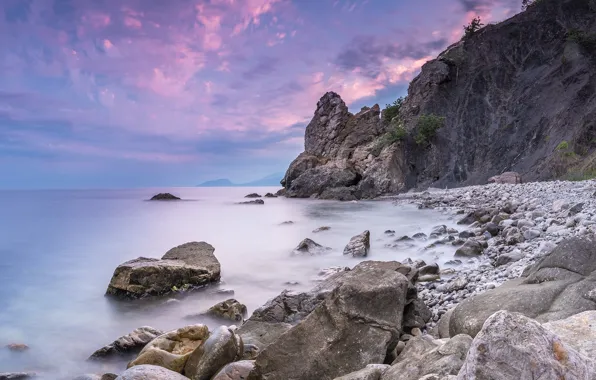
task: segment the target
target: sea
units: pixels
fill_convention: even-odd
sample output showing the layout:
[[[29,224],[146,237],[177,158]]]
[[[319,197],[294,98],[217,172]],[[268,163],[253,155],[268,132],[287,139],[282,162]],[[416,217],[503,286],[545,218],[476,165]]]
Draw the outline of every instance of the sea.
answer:
[[[448,245],[435,249],[424,249],[429,242],[417,241],[392,247],[400,236],[423,232],[427,234],[437,225],[455,226],[453,217],[433,210],[419,210],[415,205],[396,205],[386,200],[343,202],[308,199],[264,198],[265,205],[240,205],[246,194],[275,192],[277,188],[154,188],[121,190],[40,190],[0,191],[0,372],[35,371],[45,379],[70,379],[86,373],[121,372],[127,367],[125,362],[95,363],[86,360],[94,351],[140,326],[151,326],[165,331],[196,323],[205,323],[215,328],[220,322],[197,316],[214,304],[229,298],[235,298],[247,306],[250,313],[286,288],[304,292],[321,280],[325,269],[335,267],[352,267],[362,260],[343,255],[343,249],[352,236],[367,230],[371,232],[371,249],[367,260],[391,260],[420,259],[441,264],[453,257],[454,248]],[[171,248],[190,241],[204,241],[213,245],[222,269],[222,284],[189,293],[135,301],[120,301],[104,295],[115,268],[123,262],[141,256],[159,258]],[[292,256],[292,251],[306,237],[332,249],[319,256]],[[180,197],[183,201],[147,201],[158,192],[169,192]],[[24,343],[30,348],[23,352],[13,352],[4,346],[12,343]],[[313,233],[314,228],[330,226],[328,231]],[[385,230],[395,230],[395,235],[386,234]]]

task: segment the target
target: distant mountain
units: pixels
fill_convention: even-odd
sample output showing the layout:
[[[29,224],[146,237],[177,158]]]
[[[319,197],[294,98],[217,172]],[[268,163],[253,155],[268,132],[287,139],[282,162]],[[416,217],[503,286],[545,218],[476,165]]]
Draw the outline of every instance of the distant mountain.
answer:
[[[274,173],[258,180],[240,184],[236,184],[232,182],[228,179],[218,179],[204,182],[198,185],[198,187],[281,187],[280,182],[284,175],[283,173]]]

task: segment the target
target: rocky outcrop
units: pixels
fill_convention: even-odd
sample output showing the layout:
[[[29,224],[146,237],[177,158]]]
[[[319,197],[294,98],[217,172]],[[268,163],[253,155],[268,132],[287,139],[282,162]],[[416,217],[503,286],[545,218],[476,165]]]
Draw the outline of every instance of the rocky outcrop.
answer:
[[[178,200],[182,199],[169,193],[160,193],[155,195],[149,200],[155,201],[158,200],[160,201],[169,200]]]
[[[594,168],[596,120],[596,97],[592,91],[596,78],[593,43],[596,35],[596,7],[592,0],[541,0],[523,12],[498,24],[488,25],[449,47],[436,58],[423,65],[420,73],[410,84],[407,96],[394,120],[383,119],[378,104],[352,115],[339,95],[330,92],[323,95],[306,130],[304,150],[288,168],[282,183],[289,197],[317,197],[341,199],[370,198],[383,194],[430,186],[439,188],[487,183],[490,178],[497,182],[515,183],[576,175]],[[434,134],[420,134],[428,120],[438,128]]]
[[[593,287],[596,276],[596,240],[588,238],[571,238],[562,242],[549,254],[533,265],[526,268],[521,278],[508,281],[496,288],[462,301],[450,315],[449,320],[449,334],[453,336],[462,333],[474,336],[478,333],[489,316],[500,310],[507,310],[511,312],[517,312],[541,322],[559,320],[584,311],[596,310],[596,292]]]
[[[203,242],[190,242],[171,249],[160,259],[140,257],[126,262],[118,266],[115,270],[107,290],[107,294],[123,298],[138,298],[161,295],[182,290],[186,290],[220,281],[220,265],[213,253],[215,249],[210,244]]]
[[[147,344],[157,337],[163,334],[164,332],[148,326],[144,326],[134,330],[130,333],[120,337],[111,343],[94,352],[89,359],[96,360],[102,360],[123,357],[139,353]]]

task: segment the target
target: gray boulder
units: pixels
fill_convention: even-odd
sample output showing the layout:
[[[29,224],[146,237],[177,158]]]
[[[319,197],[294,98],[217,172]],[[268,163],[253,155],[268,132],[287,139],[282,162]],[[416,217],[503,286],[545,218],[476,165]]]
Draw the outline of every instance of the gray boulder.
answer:
[[[221,326],[213,331],[205,343],[195,349],[190,355],[184,367],[184,374],[192,380],[209,380],[222,368],[228,364],[240,359],[244,351],[242,339],[235,331],[225,326]]]
[[[323,246],[319,244],[308,238],[306,238],[300,242],[292,252],[292,256],[303,256],[308,255],[313,256],[322,254],[331,250],[331,248]]]
[[[249,373],[253,370],[254,366],[254,361],[250,360],[241,360],[227,365],[220,370],[211,380],[242,380],[247,379]]]
[[[584,311],[596,310],[596,292],[593,285],[596,280],[596,242],[591,238],[571,238],[562,242],[549,254],[533,265],[526,268],[520,278],[508,281],[496,288],[466,299],[459,303],[451,315],[449,322],[450,336],[464,333],[475,337],[489,316],[500,310],[520,313],[539,322],[547,322],[566,318]]]
[[[350,255],[353,257],[366,257],[370,249],[370,232],[367,230],[362,233],[351,238],[351,239],[344,249],[343,254],[346,255]]]
[[[247,313],[247,309],[245,305],[241,303],[234,299],[229,299],[216,304],[217,305],[212,306],[206,313],[208,315],[224,319],[240,322],[246,317]]]
[[[333,380],[379,380],[384,373],[389,369],[390,365],[378,364],[369,364],[364,368],[358,371],[339,377]]]
[[[456,336],[444,343],[440,341],[430,341],[423,337],[415,337],[409,340],[404,350],[398,357],[389,370],[387,370],[381,378],[381,380],[417,380],[426,375],[432,374],[438,376],[457,375],[464,362],[469,348],[472,343],[472,337],[463,334]]]
[[[509,263],[518,261],[524,258],[525,255],[519,250],[517,249],[513,251],[503,254],[498,257],[495,264],[497,266],[501,266]]]
[[[596,380],[596,365],[593,359],[582,355],[546,328],[535,321],[517,313],[510,313],[506,311],[499,311],[486,320],[485,324],[474,340],[466,358],[465,362],[458,375],[457,380],[478,380],[482,379],[499,380],[523,379],[566,380]]]
[[[206,242],[190,242],[171,249],[163,256],[161,260],[141,257],[126,262],[118,266],[114,272],[106,293],[121,298],[138,298],[161,295],[177,291],[191,289],[220,281],[220,265],[213,253],[215,248]]]
[[[475,257],[481,255],[483,251],[482,245],[475,239],[469,238],[462,247],[458,248],[455,253],[455,257]]]
[[[368,364],[383,363],[389,349],[397,343],[408,289],[408,279],[396,271],[356,266],[353,270],[339,273],[340,277],[334,279],[337,286],[309,315],[261,352],[255,362],[255,369],[248,379],[287,380],[310,380],[314,379],[329,380],[362,369]]]
[[[148,326],[144,326],[134,330],[130,333],[120,337],[111,343],[94,352],[89,359],[95,360],[106,359],[117,357],[124,357],[138,353],[151,341],[165,332]]]
[[[117,377],[116,380],[188,380],[188,378],[178,373],[159,366],[153,365],[141,365],[130,368]]]

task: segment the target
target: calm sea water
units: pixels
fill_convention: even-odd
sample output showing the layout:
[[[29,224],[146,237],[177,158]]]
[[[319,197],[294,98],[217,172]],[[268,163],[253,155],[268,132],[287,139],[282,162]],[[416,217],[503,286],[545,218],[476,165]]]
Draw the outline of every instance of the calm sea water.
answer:
[[[196,292],[174,300],[166,298],[136,302],[118,302],[103,296],[116,265],[139,256],[160,257],[170,248],[189,241],[207,241],[216,248],[215,253],[221,263],[223,283],[218,287],[235,291],[234,297],[248,306],[249,313],[285,288],[310,289],[322,269],[334,266],[354,266],[359,260],[341,255],[350,237],[367,229],[371,231],[371,252],[368,259],[401,261],[408,257],[435,261],[436,253],[421,252],[422,243],[410,248],[395,249],[384,247],[396,237],[387,237],[383,232],[388,229],[395,230],[397,236],[419,232],[429,233],[433,225],[454,223],[446,216],[434,211],[418,210],[413,206],[395,206],[385,201],[342,202],[286,199],[265,199],[265,205],[246,206],[234,204],[251,192],[274,192],[272,188],[177,188],[171,189],[47,191],[0,191],[0,372],[30,370],[48,373],[47,378],[55,379],[99,371],[123,371],[123,363],[98,366],[84,361],[93,351],[140,326],[147,325],[166,330],[202,321],[214,326],[214,321],[184,319],[187,315],[200,313],[213,304],[230,297],[213,293],[212,289]],[[290,257],[291,250],[306,236],[334,250],[323,256],[311,257]],[[152,195],[163,191],[169,191],[189,201],[171,202],[146,202]],[[20,353],[11,352],[3,346],[13,342],[26,343],[31,349]],[[443,262],[452,257],[452,249],[444,248],[436,261]],[[313,234],[311,230],[324,225],[331,226],[331,231]],[[292,225],[279,225],[285,221],[294,221]]]

